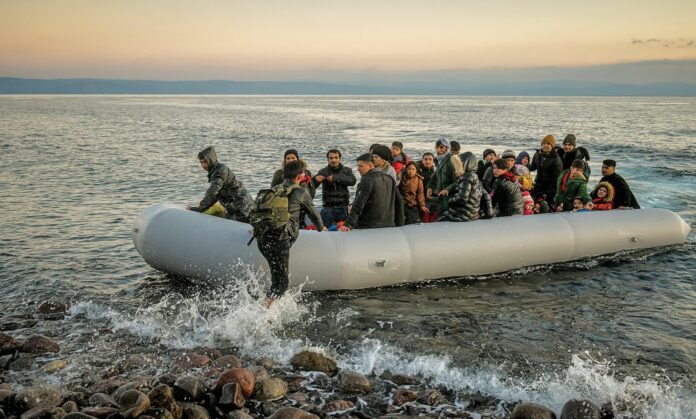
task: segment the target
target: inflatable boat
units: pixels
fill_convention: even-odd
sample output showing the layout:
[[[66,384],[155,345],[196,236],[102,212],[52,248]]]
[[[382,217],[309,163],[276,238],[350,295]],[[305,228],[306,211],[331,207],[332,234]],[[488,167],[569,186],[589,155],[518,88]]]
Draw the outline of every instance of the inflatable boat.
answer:
[[[378,287],[436,279],[498,273],[523,267],[564,262],[624,251],[683,244],[692,229],[679,215],[665,209],[641,209],[548,214],[508,217],[464,223],[436,223],[346,232],[322,232],[303,230],[291,250],[290,271],[290,286],[305,283],[305,290],[333,290]],[[250,245],[251,229],[249,225],[187,210],[181,206],[166,203],[154,205],[144,210],[136,219],[132,234],[134,245],[145,261],[154,268],[168,273],[202,279],[223,279],[242,278],[246,269],[263,267],[268,273],[268,267],[255,242]]]

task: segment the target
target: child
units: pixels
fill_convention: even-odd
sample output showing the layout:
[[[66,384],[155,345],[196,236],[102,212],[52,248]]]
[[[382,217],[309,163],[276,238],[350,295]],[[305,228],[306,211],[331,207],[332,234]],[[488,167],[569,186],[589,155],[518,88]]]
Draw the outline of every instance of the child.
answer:
[[[586,209],[582,199],[580,196],[573,198],[573,208],[572,212],[586,212],[590,210]]]
[[[533,186],[533,182],[529,168],[521,164],[517,164],[514,166],[516,175],[518,176],[518,181],[520,184],[522,191],[531,191]]]
[[[532,215],[535,213],[534,208],[535,210],[535,205],[534,201],[529,192],[530,191],[523,191],[522,193],[523,207],[523,214],[526,215]]]
[[[594,205],[593,210],[613,210],[614,188],[610,183],[606,182],[600,182],[595,189],[591,195],[595,197],[592,201]]]
[[[416,163],[411,161],[407,164],[405,169],[402,173],[402,177],[398,187],[404,202],[404,206],[405,224],[412,224],[422,222],[421,213],[428,214],[428,208],[425,203],[424,189],[422,180],[422,176],[418,173],[418,169]]]

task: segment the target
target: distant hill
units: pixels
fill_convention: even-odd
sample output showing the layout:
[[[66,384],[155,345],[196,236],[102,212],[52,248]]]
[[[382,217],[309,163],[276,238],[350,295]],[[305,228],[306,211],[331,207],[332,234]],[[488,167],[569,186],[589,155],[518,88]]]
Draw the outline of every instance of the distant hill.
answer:
[[[409,82],[393,83],[374,81],[361,84],[317,82],[277,81],[226,81],[222,80],[194,81],[123,80],[115,79],[33,79],[6,77],[0,77],[0,94],[217,94],[314,95],[436,95],[563,96],[696,96],[696,83],[649,83],[645,84],[574,80],[561,80],[522,82],[492,82],[478,81]]]

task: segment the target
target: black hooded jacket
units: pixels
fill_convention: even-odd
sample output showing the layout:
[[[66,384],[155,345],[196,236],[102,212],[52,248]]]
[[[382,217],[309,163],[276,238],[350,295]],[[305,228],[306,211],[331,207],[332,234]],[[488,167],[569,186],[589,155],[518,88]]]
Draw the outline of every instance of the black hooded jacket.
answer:
[[[210,185],[198,207],[193,207],[190,209],[199,212],[204,212],[218,201],[223,205],[229,214],[240,214],[247,218],[253,204],[253,200],[244,187],[241,181],[237,180],[235,175],[225,164],[218,162],[214,147],[208,147],[199,153],[199,160],[205,160],[208,166],[208,180]]]
[[[513,181],[502,175],[495,179],[494,188],[492,199],[493,207],[497,207],[499,217],[518,215],[523,215],[523,203],[521,193],[521,189],[519,183]]]
[[[363,176],[357,187],[356,195],[345,225],[351,228],[360,229],[401,226],[404,224],[404,205],[396,184],[390,176],[377,170],[373,169]]]
[[[444,215],[446,219],[453,221],[473,221],[479,219],[481,209],[487,217],[491,217],[493,213],[490,195],[484,190],[477,175],[477,159],[472,153],[466,152],[460,158],[462,161],[465,171],[463,175],[459,178],[455,194],[450,199],[448,209]]]
[[[336,169],[329,166],[320,169],[313,180],[315,187],[322,185],[322,201],[324,207],[339,206],[348,206],[350,194],[347,187],[355,185],[357,181],[351,169],[340,164]],[[319,184],[315,179],[319,175],[323,176],[327,178],[333,175],[333,182],[329,182],[326,178]]]
[[[562,170],[566,170],[570,169],[573,161],[577,159],[586,161],[590,161],[590,156],[588,150],[584,147],[577,147],[567,153],[561,148],[556,148],[555,150],[561,159],[562,161]],[[588,176],[589,172],[584,175]]]
[[[600,182],[609,182],[613,187],[615,192],[613,202],[613,207],[616,208],[622,207],[629,208],[640,209],[640,206],[630,188],[624,178],[614,172],[612,175],[605,176],[601,178]],[[593,196],[593,198],[597,196]]]
[[[300,218],[303,214],[307,214],[318,231],[322,231],[324,226],[321,218],[313,204],[313,200],[309,192],[306,188],[299,187],[292,190],[288,197],[288,211],[290,214],[290,219],[286,228],[286,232],[293,241],[298,237],[300,228]],[[288,186],[292,183],[289,181],[284,181],[284,185]]]
[[[563,162],[554,149],[547,155],[542,154],[540,150],[537,150],[532,159],[530,171],[537,171],[533,192],[536,197],[546,195],[546,202],[553,202],[556,193],[558,176],[562,173]]]

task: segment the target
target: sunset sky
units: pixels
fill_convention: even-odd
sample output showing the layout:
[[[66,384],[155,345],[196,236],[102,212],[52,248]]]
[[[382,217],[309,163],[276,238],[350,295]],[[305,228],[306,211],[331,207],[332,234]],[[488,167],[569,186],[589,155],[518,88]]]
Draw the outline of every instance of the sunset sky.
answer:
[[[0,76],[33,77],[75,77],[175,79],[280,80],[302,79],[327,72],[411,72],[450,69],[468,69],[589,66],[647,60],[696,60],[696,1],[673,0],[653,1],[606,0],[598,1],[477,1],[459,0],[317,1],[143,0],[100,1],[96,0],[0,0]]]

